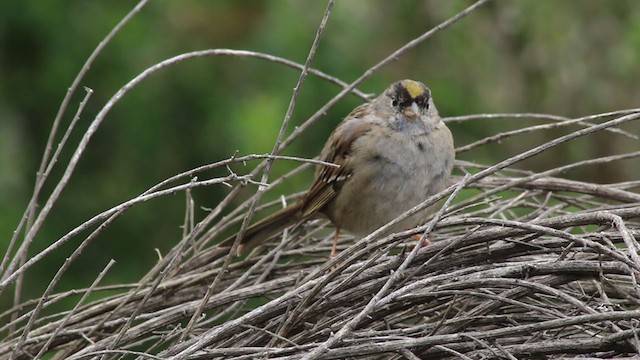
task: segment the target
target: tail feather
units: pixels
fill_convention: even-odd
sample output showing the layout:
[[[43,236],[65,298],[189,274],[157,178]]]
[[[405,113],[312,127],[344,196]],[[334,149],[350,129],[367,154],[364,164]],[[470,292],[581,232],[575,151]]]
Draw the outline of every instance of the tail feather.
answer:
[[[241,254],[246,249],[252,248],[264,242],[273,236],[283,231],[284,229],[301,221],[300,207],[301,208],[300,202],[292,205],[280,210],[273,214],[249,226],[241,239],[237,254]],[[231,247],[236,239],[237,234],[226,239],[219,244],[220,247]]]

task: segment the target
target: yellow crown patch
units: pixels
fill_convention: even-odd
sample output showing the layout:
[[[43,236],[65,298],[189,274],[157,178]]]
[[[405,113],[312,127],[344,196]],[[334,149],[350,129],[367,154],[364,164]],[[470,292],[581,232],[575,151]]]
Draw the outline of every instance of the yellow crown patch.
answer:
[[[405,88],[411,97],[413,99],[418,98],[417,97],[422,95],[424,92],[424,86],[419,83],[415,81],[411,80],[404,80],[402,83]]]

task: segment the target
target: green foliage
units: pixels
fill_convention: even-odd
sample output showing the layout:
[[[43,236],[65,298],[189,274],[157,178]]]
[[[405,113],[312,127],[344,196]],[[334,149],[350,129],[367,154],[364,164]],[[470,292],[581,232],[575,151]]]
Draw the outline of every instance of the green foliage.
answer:
[[[639,7],[632,0],[567,2],[544,0],[525,0],[517,2],[494,2],[436,36],[367,80],[359,89],[375,94],[398,78],[416,78],[430,85],[442,116],[490,112],[547,112],[571,117],[637,106],[640,47]],[[218,57],[190,60],[156,73],[127,95],[109,115],[92,140],[72,180],[31,249],[40,250],[92,216],[130,198],[179,172],[233,155],[269,152],[285,114],[298,71],[261,60]],[[60,101],[88,55],[134,3],[102,0],[50,1],[0,1],[0,188],[0,249],[3,253],[30,195],[41,155]],[[215,48],[261,51],[303,63],[325,6],[324,2],[262,1],[160,1],[152,1],[106,48],[81,84],[95,91],[71,140],[74,144],[104,103],[124,84],[149,66],[169,57],[188,51]],[[377,2],[338,1],[312,67],[349,82],[391,52],[469,5],[467,1]],[[184,194],[153,201],[143,209],[133,209],[93,243],[73,267],[72,276],[61,288],[87,286],[111,257],[119,261],[105,283],[117,283],[136,280],[158,259],[152,248],[168,251],[180,236],[184,207]],[[566,152],[527,163],[535,171],[564,163],[621,151],[634,143],[606,134],[566,148]],[[329,132],[360,100],[349,96],[289,149],[286,154],[311,157],[317,153]],[[303,88],[289,131],[304,121],[340,89],[310,76]],[[496,162],[558,135],[543,133],[501,143],[495,151],[464,154],[463,159],[488,163]],[[24,296],[37,298],[65,257],[77,246],[77,242],[66,245],[30,273]],[[508,120],[493,120],[452,127],[459,146],[509,127]],[[578,173],[583,180],[618,181],[640,176],[639,167],[607,165]],[[229,191],[223,185],[196,192],[197,206],[213,207]],[[307,184],[308,176],[287,181],[283,194],[304,189]],[[51,179],[58,179],[71,155],[69,148],[63,155]],[[62,126],[68,124],[83,94],[76,94]],[[276,175],[292,169],[291,163],[277,165]],[[5,308],[11,300],[2,297],[0,308]],[[56,184],[48,182],[45,194]],[[198,219],[206,214],[198,209]]]

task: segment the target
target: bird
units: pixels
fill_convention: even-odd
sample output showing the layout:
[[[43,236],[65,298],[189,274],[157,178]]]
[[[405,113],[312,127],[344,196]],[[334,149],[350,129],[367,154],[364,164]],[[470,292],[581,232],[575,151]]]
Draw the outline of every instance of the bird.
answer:
[[[249,226],[240,241],[238,254],[267,240],[292,225],[296,227],[308,220],[323,215],[336,227],[330,256],[335,257],[339,232],[343,230],[357,237],[364,237],[448,186],[455,158],[453,134],[441,119],[435,105],[430,89],[421,82],[405,79],[392,84],[376,98],[358,106],[344,118],[327,139],[319,158],[338,167],[318,165],[313,184],[300,200]],[[401,231],[415,227],[429,215],[432,209],[426,209],[392,226],[387,233]],[[218,246],[230,247],[236,239],[233,235],[222,242]]]

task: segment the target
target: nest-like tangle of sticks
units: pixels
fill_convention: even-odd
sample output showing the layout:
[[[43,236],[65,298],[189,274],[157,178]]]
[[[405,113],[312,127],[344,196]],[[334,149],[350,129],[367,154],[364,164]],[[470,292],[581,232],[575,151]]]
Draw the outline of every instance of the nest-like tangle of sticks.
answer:
[[[25,358],[47,351],[59,358],[89,358],[103,353],[115,358],[125,352],[145,358],[223,359],[296,358],[336,359],[341,358],[505,358],[579,354],[591,357],[623,357],[639,352],[640,288],[637,283],[640,267],[638,236],[640,232],[640,195],[630,190],[637,182],[603,185],[568,180],[552,176],[573,166],[638,156],[634,153],[606,159],[596,159],[541,174],[513,170],[505,162],[491,168],[458,161],[455,182],[465,185],[450,188],[441,198],[462,190],[467,198],[456,200],[424,226],[399,234],[354,239],[343,235],[338,257],[328,259],[333,232],[327,220],[312,220],[293,232],[286,232],[241,258],[229,256],[229,250],[217,247],[221,231],[244,218],[249,202],[220,219],[216,211],[200,222],[137,284],[96,288],[120,291],[118,295],[96,300],[68,312],[32,319],[33,308],[86,292],[80,289],[21,304],[18,319],[8,321],[15,308],[2,314],[2,331],[10,333],[0,344],[0,357],[7,357],[17,347],[16,358]],[[426,232],[431,244],[417,249],[411,235]],[[585,135],[628,120],[613,120],[597,129],[581,122]],[[541,152],[557,144],[552,141],[540,147]],[[504,134],[475,145],[503,139]],[[234,173],[223,181],[239,178]],[[625,114],[638,119],[638,113]]]

